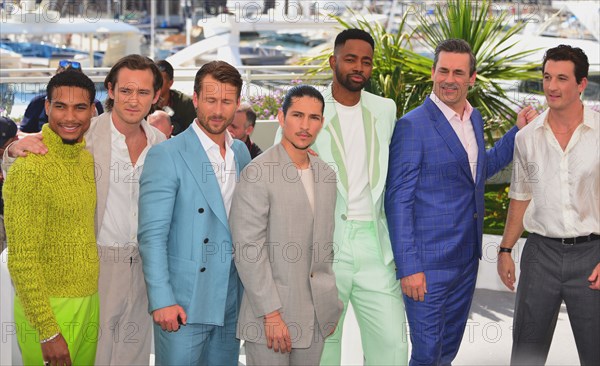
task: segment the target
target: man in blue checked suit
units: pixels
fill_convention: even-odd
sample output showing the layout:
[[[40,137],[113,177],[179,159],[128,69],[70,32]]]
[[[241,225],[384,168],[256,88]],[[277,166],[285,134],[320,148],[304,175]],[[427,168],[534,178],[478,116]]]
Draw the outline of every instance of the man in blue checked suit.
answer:
[[[232,242],[228,219],[234,189],[241,171],[250,161],[248,150],[242,142],[233,139],[226,129],[233,119],[239,102],[242,82],[239,72],[232,66],[222,61],[214,61],[203,65],[196,75],[193,100],[197,110],[197,118],[183,133],[154,147],[149,151],[140,181],[139,216],[139,240],[150,310],[154,321],[156,365],[238,365],[239,341],[234,337],[242,289],[233,261]]]
[[[432,71],[433,93],[422,105],[405,115],[397,122],[391,142],[385,206],[394,256],[405,302],[412,346],[410,365],[450,365],[457,353],[463,334],[474,291],[481,249],[484,208],[484,185],[486,180],[508,164],[512,159],[515,133],[526,124],[526,116],[533,118],[534,112],[527,108],[520,114],[516,125],[489,150],[485,150],[482,116],[467,100],[468,88],[474,84],[476,59],[465,40],[451,39],[440,43],[436,49]]]

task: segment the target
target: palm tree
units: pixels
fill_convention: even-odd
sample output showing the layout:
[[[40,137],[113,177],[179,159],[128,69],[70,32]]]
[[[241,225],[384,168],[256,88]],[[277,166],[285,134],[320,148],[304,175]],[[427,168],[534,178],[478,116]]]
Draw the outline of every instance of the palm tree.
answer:
[[[539,78],[539,72],[535,71],[539,64],[527,63],[519,63],[520,59],[537,50],[515,53],[511,53],[511,48],[516,44],[510,40],[511,36],[520,32],[526,24],[522,23],[507,27],[509,14],[505,12],[492,17],[490,1],[449,0],[436,5],[432,17],[424,13],[417,13],[416,18],[419,24],[414,30],[407,26],[408,12],[404,14],[396,34],[387,33],[382,24],[371,24],[362,17],[354,14],[357,20],[351,24],[338,17],[337,21],[345,28],[360,28],[370,33],[376,41],[371,82],[367,90],[392,99],[396,102],[399,117],[418,106],[431,91],[431,70],[434,60],[413,51],[413,40],[424,44],[432,53],[438,43],[448,38],[462,38],[470,44],[477,59],[477,77],[476,86],[470,89],[468,98],[471,104],[480,110],[486,123],[485,128],[488,143],[492,144],[497,133],[504,133],[507,127],[515,121],[518,103],[509,97],[497,81],[514,81]],[[319,62],[313,72],[320,72],[328,67],[327,62],[331,49],[322,54],[303,61],[307,63]]]
[[[420,104],[431,89],[430,73],[433,60],[412,51],[412,45],[413,31],[406,30],[406,14],[402,19],[399,30],[396,34],[387,33],[384,25],[377,23],[371,24],[363,17],[351,10],[347,10],[354,16],[354,22],[350,23],[339,17],[333,17],[345,28],[359,28],[371,34],[376,42],[373,60],[373,69],[370,83],[366,86],[366,90],[378,95],[382,95],[395,101],[397,106],[397,116],[400,117]],[[333,50],[327,48],[319,55],[301,60],[303,64],[317,64],[309,74],[316,74],[324,71],[329,68],[328,60]]]
[[[475,87],[471,88],[468,98],[471,104],[480,110],[486,123],[486,132],[488,143],[493,141],[494,131],[504,133],[507,126],[512,125],[517,113],[515,109],[520,107],[519,102],[510,98],[503,89],[499,81],[515,81],[539,78],[538,63],[519,63],[522,58],[533,53],[536,49],[515,53],[511,52],[511,48],[517,43],[510,38],[521,31],[526,24],[518,23],[510,27],[507,26],[510,15],[505,11],[497,15],[492,13],[491,1],[448,0],[443,3],[437,3],[431,18],[421,12],[416,15],[420,25],[417,30],[421,42],[432,50],[443,40],[451,38],[458,38],[463,39],[469,43],[477,60],[477,78]]]

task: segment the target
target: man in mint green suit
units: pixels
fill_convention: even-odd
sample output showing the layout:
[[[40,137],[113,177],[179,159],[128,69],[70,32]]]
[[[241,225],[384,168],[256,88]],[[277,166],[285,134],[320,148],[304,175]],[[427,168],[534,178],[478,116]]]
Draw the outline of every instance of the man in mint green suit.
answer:
[[[239,102],[242,80],[240,74],[233,66],[221,61],[214,61],[204,65],[197,73],[194,88],[194,102],[199,116],[185,131],[171,139],[155,146],[149,151],[140,181],[139,216],[139,240],[150,310],[153,317],[157,365],[226,365],[237,366],[239,355],[239,341],[234,337],[242,289],[233,261],[232,241],[228,220],[232,197],[240,172],[250,161],[248,150],[242,142],[233,139],[226,129],[232,121]]]
[[[334,73],[332,86],[323,93],[325,98],[324,125],[313,147],[321,159],[330,164],[338,174],[334,240],[334,270],[340,299],[344,304],[344,310],[335,333],[327,339],[321,360],[321,365],[339,365],[341,361],[341,340],[347,305],[351,301],[360,329],[365,365],[403,365],[407,363],[407,342],[404,309],[399,282],[396,277],[383,202],[388,163],[388,150],[396,117],[396,106],[392,100],[376,96],[362,90],[371,76],[374,41],[368,33],[357,29],[349,29],[340,33],[335,40],[334,54],[330,58],[330,65]]]

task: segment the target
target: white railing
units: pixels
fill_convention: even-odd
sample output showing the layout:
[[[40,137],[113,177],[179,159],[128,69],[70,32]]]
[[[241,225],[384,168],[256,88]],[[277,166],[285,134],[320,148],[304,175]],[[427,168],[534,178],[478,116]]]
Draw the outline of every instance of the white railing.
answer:
[[[307,78],[311,80],[326,80],[331,79],[331,73],[329,72],[312,75],[306,74],[316,66],[239,66],[238,69],[245,83],[250,83],[258,81],[294,80],[300,77]],[[2,69],[1,74],[6,76],[0,76],[0,83],[44,83],[48,82],[48,77],[54,74],[57,69],[51,68],[23,68],[19,69]],[[196,73],[200,67],[180,67],[175,69],[174,81],[193,81]],[[111,68],[89,68],[85,69],[85,73],[95,82],[102,82]]]

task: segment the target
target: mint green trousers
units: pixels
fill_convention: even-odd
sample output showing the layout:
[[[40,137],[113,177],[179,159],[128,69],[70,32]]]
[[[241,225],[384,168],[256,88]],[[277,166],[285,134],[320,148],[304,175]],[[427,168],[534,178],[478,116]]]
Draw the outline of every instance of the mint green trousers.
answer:
[[[359,325],[365,365],[406,365],[408,361],[405,311],[399,282],[396,278],[394,263],[385,265],[376,233],[375,222],[349,221],[342,241],[336,249],[333,267],[340,299],[344,304],[344,310],[334,334],[325,340],[325,346],[321,360],[321,366],[340,365],[341,359],[341,339],[343,331],[343,325],[349,300],[351,302]]]
[[[99,296],[96,294],[79,298],[50,298],[50,304],[63,336],[67,343],[71,359],[73,365],[94,365],[99,326]],[[17,332],[17,339],[22,353],[23,365],[34,365],[39,366],[44,365],[39,335],[26,318],[19,298],[15,296],[14,307],[14,316]]]

